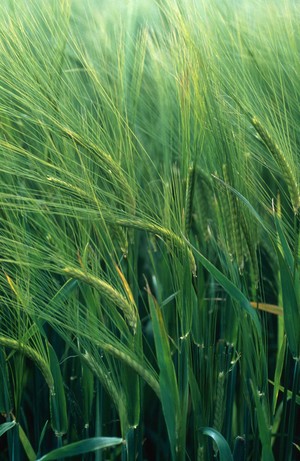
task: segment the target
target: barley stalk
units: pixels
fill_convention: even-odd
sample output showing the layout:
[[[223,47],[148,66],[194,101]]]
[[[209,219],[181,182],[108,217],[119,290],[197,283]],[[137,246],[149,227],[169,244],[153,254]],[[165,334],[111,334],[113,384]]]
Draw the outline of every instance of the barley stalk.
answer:
[[[106,221],[114,226],[120,226],[142,230],[148,231],[157,235],[164,237],[168,240],[172,242],[177,248],[181,248],[183,250],[187,248],[183,240],[177,235],[169,229],[150,222],[148,221],[133,217],[132,218],[128,217],[120,218],[119,216],[111,215],[107,212],[103,211],[102,215]],[[81,189],[71,184],[57,178],[52,177],[48,177],[48,180],[54,182],[63,186],[75,192],[80,196],[90,199],[90,197]],[[190,262],[192,273],[196,276],[196,266],[194,257],[191,251],[187,249],[188,255]],[[128,245],[128,241],[124,240],[123,247],[126,252]],[[121,233],[120,236],[123,240]]]
[[[111,179],[115,177],[122,186],[126,194],[127,201],[128,205],[130,211],[134,213],[135,207],[136,206],[135,199],[133,195],[132,190],[129,186],[125,176],[120,166],[113,159],[110,155],[104,152],[100,149],[94,144],[90,140],[87,144],[87,141],[82,139],[78,134],[67,128],[59,126],[59,127],[65,135],[74,141],[76,145],[89,149],[93,153],[100,158],[103,171],[107,173]]]
[[[205,241],[208,241],[210,236],[208,228],[210,215],[209,212],[208,204],[212,204],[213,207],[214,200],[214,196],[213,194],[211,180],[209,176],[198,167],[195,171],[195,180],[195,188],[197,185],[197,193],[194,194],[194,201],[195,201],[200,213],[200,219],[196,214],[195,219],[196,223],[198,222],[200,226],[200,230],[199,233],[203,235]]]
[[[187,236],[190,230],[192,217],[193,197],[194,192],[195,176],[195,170],[194,165],[191,165],[188,170],[187,182],[186,187],[185,208],[185,228],[186,234]]]
[[[216,393],[215,406],[214,421],[213,426],[217,431],[221,432],[223,423],[224,400],[224,382],[225,376],[223,371],[219,372],[217,382],[217,388]]]
[[[196,265],[195,260],[193,254],[189,248],[187,248],[185,241],[173,232],[167,228],[158,225],[141,219],[136,218],[132,219],[115,217],[113,220],[113,223],[121,226],[143,230],[150,232],[159,236],[165,238],[169,241],[174,244],[174,246],[182,250],[183,251],[187,251],[191,269],[193,275],[196,275]]]
[[[256,283],[258,282],[259,276],[259,269],[256,248],[257,243],[256,243],[254,238],[250,236],[249,227],[247,224],[245,218],[243,214],[241,214],[241,226],[245,239],[248,249],[254,273],[256,279]]]
[[[127,354],[121,351],[115,347],[109,344],[106,344],[103,346],[103,350],[113,355],[121,360],[138,373],[144,381],[146,381],[160,399],[160,387],[158,382],[152,374],[148,371],[139,363]]]
[[[279,147],[271,137],[268,131],[264,127],[256,116],[251,118],[251,122],[254,127],[264,143],[269,150],[281,170],[282,175],[287,185],[289,192],[293,208],[295,214],[298,214],[299,209],[300,205],[300,195],[299,186],[290,164],[285,156]]]
[[[242,271],[244,263],[244,258],[243,245],[238,213],[237,201],[231,192],[227,190],[226,192],[228,201],[229,215],[226,216],[229,224],[228,233],[232,238],[232,242],[233,254],[235,255],[240,271]],[[225,184],[230,184],[229,179],[228,172],[226,163],[222,167]]]
[[[122,310],[126,319],[128,323],[132,328],[134,332],[136,331],[137,321],[137,311],[136,307],[134,303],[129,301],[118,291],[106,282],[93,275],[87,273],[77,268],[73,267],[66,267],[62,269],[63,273],[73,278],[76,278],[92,286],[100,292],[107,300],[111,302]]]
[[[127,413],[125,405],[125,399],[122,393],[122,390],[118,389],[115,384],[112,380],[109,375],[97,362],[93,356],[86,351],[81,357],[92,372],[99,380],[105,388],[107,392],[110,396],[115,405],[118,410],[120,415],[122,416],[121,421],[125,419],[127,423]]]
[[[16,340],[0,335],[0,345],[7,347],[20,352],[33,361],[40,370],[51,392],[55,391],[54,390],[54,383],[51,371],[49,366],[43,357],[34,349],[28,345]]]
[[[58,178],[52,177],[53,176],[49,176],[47,177],[48,181],[55,183],[65,188],[73,191],[80,197],[84,197],[89,200],[92,198],[85,192],[85,191],[78,187],[65,181]]]

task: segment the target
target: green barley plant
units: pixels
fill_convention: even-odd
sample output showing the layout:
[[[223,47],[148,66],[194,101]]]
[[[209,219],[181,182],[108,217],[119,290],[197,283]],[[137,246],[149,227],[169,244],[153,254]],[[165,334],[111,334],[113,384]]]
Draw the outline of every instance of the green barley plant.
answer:
[[[2,0],[0,10],[0,458],[7,461],[72,459],[76,460],[201,461],[293,461],[299,458],[300,441],[297,426],[300,398],[300,169],[299,9],[296,0],[253,1],[131,0],[127,2],[52,0]]]

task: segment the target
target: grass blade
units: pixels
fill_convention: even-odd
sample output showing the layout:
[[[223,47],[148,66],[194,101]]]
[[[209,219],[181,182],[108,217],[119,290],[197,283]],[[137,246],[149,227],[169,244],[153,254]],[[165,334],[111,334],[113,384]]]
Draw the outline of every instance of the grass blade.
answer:
[[[52,346],[48,344],[49,355],[50,359],[50,365],[54,382],[54,388],[53,392],[50,392],[51,423],[54,431],[58,438],[67,432],[68,428],[68,421],[66,400],[63,380],[58,359],[54,350]]]
[[[54,461],[58,459],[77,456],[83,454],[92,452],[119,445],[123,442],[123,438],[109,437],[95,437],[76,442],[54,450],[43,456],[36,461]]]
[[[279,251],[277,251],[278,257],[282,289],[282,294],[284,318],[284,323],[289,347],[293,357],[299,359],[300,355],[300,310],[298,304],[291,272],[290,271],[288,264]]]
[[[200,430],[202,434],[212,438],[214,441],[218,449],[219,453],[219,457],[220,461],[233,461],[233,457],[229,446],[228,443],[221,433],[214,429],[209,427],[205,427],[200,429]]]
[[[189,244],[194,251],[196,259],[200,260],[199,261],[205,268],[218,282],[221,285],[231,298],[236,300],[243,308],[252,320],[257,332],[258,337],[261,337],[261,325],[258,317],[256,311],[252,308],[250,303],[245,296],[236,285],[235,285],[218,269],[203,255],[194,247],[190,244]]]
[[[36,455],[30,442],[21,425],[19,425],[19,432],[20,442],[21,442],[27,457],[29,461],[35,461],[37,456]]]
[[[262,444],[262,461],[275,461],[274,456],[272,451],[271,434],[271,428],[269,423],[267,420],[266,410],[264,404],[266,403],[261,401],[258,391],[257,391],[252,384],[252,389],[256,408],[260,439]],[[261,397],[265,400],[265,395]]]
[[[16,425],[16,423],[15,421],[11,421],[11,422],[2,423],[0,426],[0,437],[5,433],[11,429]]]
[[[174,365],[172,359],[167,332],[166,331],[161,311],[155,299],[150,292],[149,286],[147,287],[154,337],[157,359],[160,371],[159,378],[159,382],[161,394],[161,401],[165,420],[168,432],[170,446],[173,460],[176,460],[176,450],[178,443],[178,434],[179,412],[180,405],[179,400],[179,396],[177,383]]]

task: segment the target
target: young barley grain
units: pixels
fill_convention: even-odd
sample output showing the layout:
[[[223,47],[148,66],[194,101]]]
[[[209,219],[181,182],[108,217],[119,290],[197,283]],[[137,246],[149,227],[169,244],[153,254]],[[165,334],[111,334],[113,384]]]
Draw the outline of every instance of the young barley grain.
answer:
[[[0,335],[0,345],[20,352],[33,361],[40,370],[49,388],[50,392],[54,392],[54,382],[50,368],[48,364],[42,356],[34,349],[28,345],[16,340]]]
[[[195,170],[194,165],[191,165],[188,170],[187,182],[186,187],[185,208],[185,231],[186,235],[188,235],[191,227],[192,218],[193,200],[194,191],[195,179]]]
[[[232,254],[235,258],[237,262],[240,272],[244,271],[243,270],[244,264],[244,256],[242,236],[241,231],[239,217],[237,200],[235,196],[227,188],[226,192],[228,204],[228,209],[229,213],[226,217],[228,225],[228,236],[231,240],[230,245],[232,249]],[[226,184],[231,185],[229,179],[228,169],[226,164],[223,164],[222,168],[224,180]]]
[[[107,217],[107,221],[111,220],[114,224],[126,227],[139,229],[142,230],[147,231],[163,238],[170,242],[177,248],[183,251],[183,252],[187,251],[188,256],[190,264],[191,270],[194,276],[196,275],[196,264],[195,259],[191,250],[187,247],[186,243],[183,239],[167,228],[163,227],[151,222],[137,218],[129,219],[131,218],[121,218],[117,217],[113,218]]]
[[[135,305],[132,300],[128,300],[118,291],[106,282],[93,275],[87,273],[77,268],[73,267],[66,267],[62,269],[62,272],[70,277],[75,278],[84,282],[93,287],[101,293],[105,298],[107,300],[112,303],[123,311],[125,317],[128,323],[132,328],[134,332],[136,331],[137,321],[137,309]]]
[[[259,268],[257,254],[257,244],[254,238],[250,236],[250,233],[249,228],[246,222],[245,216],[241,212],[240,215],[240,220],[241,226],[248,250],[249,253],[255,279],[255,283],[257,284],[259,279]]]
[[[131,213],[135,214],[136,202],[132,190],[128,183],[123,170],[113,159],[110,155],[104,152],[100,149],[94,144],[90,141],[84,140],[76,133],[72,131],[65,127],[59,126],[63,133],[65,135],[73,141],[76,145],[88,150],[101,160],[101,163],[99,163],[103,169],[104,173],[108,175],[111,180],[117,180],[118,186],[122,185],[121,186],[125,194],[126,198],[123,202],[127,204],[127,208]]]
[[[150,372],[146,370],[144,366],[135,360],[129,355],[121,351],[115,347],[109,344],[102,346],[103,350],[111,354],[125,363],[136,372],[145,382],[146,381],[160,399],[160,387],[158,382],[154,376]]]
[[[223,431],[222,430],[223,421],[224,407],[224,386],[225,376],[224,371],[220,372],[219,372],[217,380],[217,388],[216,392],[215,405],[214,420],[213,427],[219,432]]]
[[[119,413],[121,421],[126,427],[127,423],[127,419],[126,400],[123,394],[122,389],[117,388],[107,371],[103,369],[91,354],[86,351],[80,356],[87,366],[91,371],[99,380],[112,400]]]
[[[211,180],[209,176],[203,171],[199,168],[195,168],[195,188],[196,190],[194,194],[195,209],[199,211],[200,216],[196,215],[194,218],[197,226],[198,222],[200,226],[199,233],[204,239],[206,242],[210,239],[209,224],[210,216],[214,213],[209,207],[214,207],[215,201],[214,193],[213,193]]]
[[[287,185],[289,192],[293,209],[295,214],[298,214],[299,209],[300,205],[300,195],[299,186],[290,164],[289,163],[286,157],[279,147],[271,137],[269,133],[260,122],[257,117],[254,116],[250,119],[253,126],[272,155],[281,170],[283,178]]]

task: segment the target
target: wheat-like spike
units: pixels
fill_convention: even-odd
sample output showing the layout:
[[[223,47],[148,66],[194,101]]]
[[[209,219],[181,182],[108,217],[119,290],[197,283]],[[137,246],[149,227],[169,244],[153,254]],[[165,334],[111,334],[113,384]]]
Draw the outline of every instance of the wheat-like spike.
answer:
[[[249,231],[249,227],[246,222],[245,217],[242,213],[241,215],[241,219],[240,220],[243,233],[249,253],[253,269],[256,279],[256,283],[258,282],[259,278],[259,270],[257,254],[256,250],[257,244],[254,238],[251,238],[250,232]]]
[[[90,200],[91,198],[85,191],[78,187],[65,181],[55,177],[49,176],[47,178],[48,182],[49,181],[57,184],[65,188],[73,191],[80,197],[84,197]]]
[[[121,388],[117,388],[115,384],[106,371],[102,368],[91,354],[86,351],[81,356],[81,358],[89,368],[92,372],[100,381],[105,388],[107,393],[109,394],[111,398],[119,412],[123,417],[121,420],[125,418],[127,421],[127,412],[125,404],[126,400],[125,399]]]
[[[217,380],[217,388],[216,393],[215,406],[214,421],[213,426],[217,431],[221,432],[223,423],[224,400],[224,383],[225,375],[223,371],[221,373],[220,371]]]
[[[186,235],[188,235],[190,230],[192,218],[193,198],[194,193],[195,175],[195,169],[193,164],[189,167],[188,171],[187,182],[186,186],[185,207],[185,229]]]
[[[209,211],[208,204],[213,204],[215,199],[213,194],[212,185],[210,177],[201,170],[198,167],[195,171],[195,189],[197,186],[197,190],[194,194],[195,208],[199,207],[198,208],[200,212],[200,219],[196,214],[195,218],[196,224],[198,220],[199,221],[198,225],[200,225],[200,235],[203,235],[204,240],[208,241],[210,237],[210,234],[208,230],[209,217],[210,217]]]
[[[125,230],[120,226],[113,226],[112,224],[112,232],[111,237],[112,241],[116,240],[125,258],[128,256],[128,250],[129,244],[127,234],[127,230]]]
[[[197,178],[198,179],[205,182],[205,183],[211,191],[212,189],[212,180],[210,174],[207,173],[202,169],[198,167],[195,167],[195,174]]]
[[[0,335],[0,345],[19,351],[27,357],[34,362],[41,372],[51,392],[53,392],[54,388],[54,382],[52,374],[49,366],[43,357],[34,349],[28,345],[14,339]]]
[[[94,153],[100,158],[103,163],[104,168],[102,169],[105,171],[112,177],[116,177],[124,189],[129,207],[129,210],[134,213],[136,205],[135,199],[132,190],[129,186],[123,171],[119,165],[113,159],[110,155],[106,153],[101,150],[94,144],[90,140],[87,144],[87,141],[82,139],[78,134],[71,130],[65,127],[59,126],[59,127],[65,135],[74,141],[76,145],[83,147],[88,149]]]
[[[221,190],[218,194],[218,204],[224,218],[220,220],[219,225],[223,227],[225,232],[226,239],[226,243],[228,247],[228,251],[232,260],[234,252],[234,248],[232,240],[233,232],[232,226],[231,211],[229,204],[228,192],[225,193]],[[227,175],[227,171],[225,170],[225,166],[222,167],[224,180],[227,184],[228,179]],[[215,216],[218,217],[218,212]],[[226,218],[226,224],[225,221],[225,216]],[[231,239],[228,237],[231,236]]]
[[[300,193],[298,184],[295,176],[290,165],[287,160],[287,159],[279,147],[271,137],[268,131],[264,127],[255,115],[251,118],[251,122],[253,126],[270,152],[280,168],[282,172],[283,177],[286,182],[289,192],[293,208],[295,214],[299,214],[298,213],[300,206]]]
[[[183,251],[187,251],[190,263],[191,270],[194,276],[196,275],[196,265],[194,256],[190,249],[186,245],[185,241],[169,229],[147,221],[141,219],[133,218],[135,219],[114,217],[111,224],[114,224],[126,227],[139,229],[147,231],[167,239],[169,241],[174,244],[174,246],[182,250]],[[110,220],[110,218],[105,216],[105,219]]]
[[[185,249],[186,247],[185,242],[178,236],[173,232],[166,228],[138,218],[121,218],[111,215],[107,213],[103,212],[103,216],[107,222],[113,225],[116,230],[116,225],[125,227],[130,228],[142,229],[161,236],[166,238],[174,244],[178,248]],[[79,188],[58,178],[48,177],[48,180],[56,183],[75,192],[80,196],[84,196],[88,199],[91,199],[86,193]],[[196,266],[194,257],[191,251],[187,249],[191,266],[191,269],[194,275],[196,274]],[[128,247],[128,241],[123,240],[125,244],[124,248],[125,252]]]
[[[115,347],[109,344],[106,344],[101,346],[104,351],[109,353],[115,357],[118,358],[125,363],[131,368],[146,382],[147,382],[159,398],[161,397],[159,383],[152,374],[148,371],[139,363],[127,354],[121,351]]]
[[[244,258],[243,249],[242,238],[240,230],[239,219],[237,207],[237,203],[236,199],[231,192],[227,190],[227,195],[229,211],[229,216],[227,216],[228,221],[229,225],[229,234],[232,238],[233,252],[237,261],[240,271],[242,271]],[[222,168],[223,172],[224,180],[226,184],[230,184],[227,170],[227,166],[225,163]]]
[[[63,273],[73,278],[76,278],[92,286],[102,294],[107,300],[111,302],[122,310],[126,319],[128,323],[132,328],[134,332],[136,331],[137,321],[137,309],[134,303],[128,300],[118,291],[106,282],[93,275],[87,273],[77,268],[68,266],[62,269]]]

